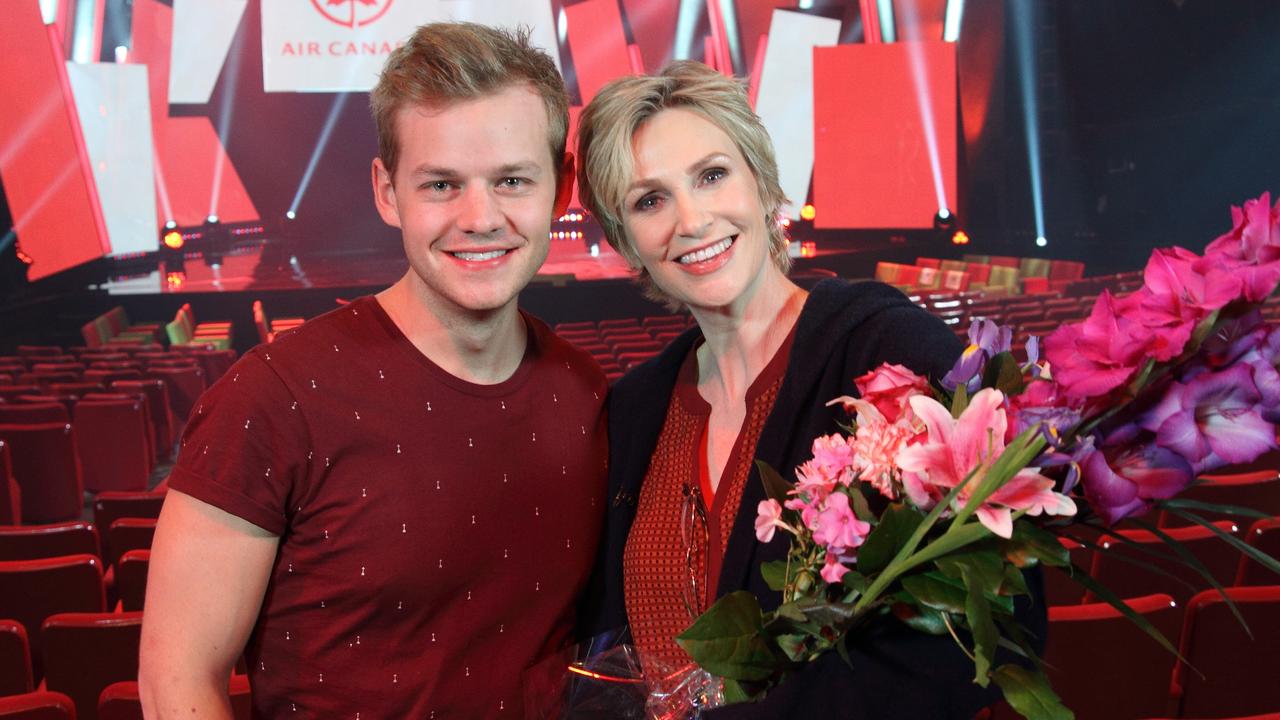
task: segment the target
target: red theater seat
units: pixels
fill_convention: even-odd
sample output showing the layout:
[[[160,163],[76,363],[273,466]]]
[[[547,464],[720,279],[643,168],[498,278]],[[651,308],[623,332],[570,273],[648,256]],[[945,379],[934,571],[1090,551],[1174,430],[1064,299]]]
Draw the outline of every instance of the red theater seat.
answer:
[[[16,525],[21,523],[21,490],[13,474],[12,464],[8,444],[0,439],[0,524],[9,524]]]
[[[75,703],[63,693],[40,691],[5,697],[0,697],[0,720],[76,720]]]
[[[0,619],[0,696],[13,695],[30,692],[34,689],[28,638],[24,626],[15,620]]]
[[[172,432],[173,426],[172,413],[166,384],[160,380],[115,381],[111,387],[112,391],[145,396],[148,405],[153,434],[153,440],[157,460],[165,461],[171,457],[174,438]]]
[[[1176,657],[1108,603],[1097,603],[1062,607],[1050,607],[1048,637],[1044,657],[1047,675],[1054,690],[1078,718],[1132,718],[1162,714],[1167,711],[1170,674]],[[1168,595],[1155,594],[1126,600],[1126,604],[1154,626],[1176,647],[1182,612]]]
[[[98,698],[106,687],[116,682],[137,680],[139,647],[142,613],[62,613],[49,616],[42,625],[45,657],[45,684],[50,690],[64,693],[75,701],[78,718],[91,720],[97,717]]]
[[[150,518],[121,518],[112,522],[107,532],[110,550],[112,554],[108,561],[113,567],[123,555],[132,550],[150,550],[155,531],[157,520]]]
[[[75,434],[70,423],[44,423],[32,425],[0,424],[0,437],[10,448],[13,473],[21,489],[22,520],[29,523],[51,523],[78,518],[81,512],[83,487],[80,467],[75,448]]]
[[[158,367],[152,366],[147,369],[147,379],[161,380],[165,381],[172,413],[175,423],[174,436],[179,435],[186,423],[199,397],[206,388],[204,371],[195,366],[171,367]]]
[[[0,404],[0,424],[25,424],[58,423],[65,424],[70,421],[68,410],[63,404],[56,402],[29,402],[25,401]]]
[[[101,557],[97,530],[92,523],[80,520],[59,523],[21,526],[0,526],[0,561],[14,561],[52,558],[69,555],[85,554]]]
[[[150,438],[152,432],[147,419],[145,401],[131,398],[115,399],[90,397],[81,401],[75,408],[75,423],[77,430],[77,447],[82,467],[84,487],[93,491],[140,491],[146,489],[154,455]]]
[[[0,401],[8,402],[12,402],[23,396],[34,395],[44,392],[44,388],[34,383],[23,383],[23,384],[0,387]]]
[[[32,358],[54,356],[60,356],[64,354],[62,348],[58,346],[44,345],[19,345],[16,349],[18,355],[28,359]]]
[[[1247,543],[1273,558],[1280,559],[1280,516],[1255,521],[1244,535]],[[1242,553],[1234,585],[1240,586],[1265,585],[1280,585],[1280,575]]]
[[[1201,592],[1188,603],[1179,652],[1195,670],[1179,662],[1173,676],[1172,690],[1182,717],[1242,715],[1270,712],[1280,707],[1280,684],[1276,680],[1280,656],[1280,586],[1230,588],[1226,591],[1248,624],[1252,637],[1245,632],[1217,591]]]
[[[32,661],[35,677],[42,677],[43,661],[41,635],[39,629],[48,616],[65,612],[102,612],[106,609],[102,564],[97,556],[84,554],[28,561],[0,561],[0,586],[6,589],[0,593],[0,617],[14,619],[26,628],[31,647]]]
[[[1098,539],[1099,549],[1094,552],[1091,575],[1101,584],[1122,597],[1131,597],[1158,592],[1169,594],[1182,605],[1194,594],[1212,586],[1199,573],[1184,564],[1152,555],[1152,551],[1166,555],[1173,554],[1158,537],[1146,531],[1126,530],[1118,533],[1130,542],[1124,541],[1113,535]],[[1198,559],[1220,584],[1229,585],[1235,577],[1240,552],[1205,527],[1167,528],[1166,533],[1179,542]],[[1225,532],[1238,533],[1240,528],[1228,521],[1219,521],[1214,525]],[[1096,599],[1087,594],[1085,600],[1089,602]],[[1157,568],[1166,574],[1161,574],[1151,567]]]
[[[1203,475],[1197,478],[1197,482],[1181,493],[1180,498],[1215,504],[1223,504],[1247,507],[1267,514],[1280,516],[1280,475],[1273,469],[1247,472]],[[1187,525],[1188,521],[1169,511],[1161,514],[1160,523],[1162,527]],[[1213,519],[1233,519],[1233,516],[1193,509],[1194,514]],[[1239,519],[1240,524],[1247,524],[1247,520]]]
[[[135,549],[123,553],[117,561],[114,569],[115,573],[116,592],[123,612],[143,611],[150,551]]]
[[[117,682],[105,688],[99,698],[98,711],[98,720],[143,720],[143,714],[136,681]],[[250,686],[246,675],[232,675],[229,685],[229,693],[232,709],[232,715],[235,720],[251,720],[251,705]]]

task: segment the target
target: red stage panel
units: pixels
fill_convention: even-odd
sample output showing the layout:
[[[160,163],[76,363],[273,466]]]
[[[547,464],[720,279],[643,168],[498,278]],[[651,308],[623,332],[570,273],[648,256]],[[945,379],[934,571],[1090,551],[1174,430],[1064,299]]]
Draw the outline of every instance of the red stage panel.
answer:
[[[167,117],[161,125],[153,129],[156,136],[157,164],[162,167],[174,218],[181,226],[200,225],[211,211],[216,163],[222,163],[217,205],[213,210],[223,222],[255,221],[259,216],[234,167],[223,150],[219,139],[209,119],[200,117]]]
[[[617,0],[588,0],[565,8],[567,23],[567,39],[573,59],[581,98],[584,105],[589,102],[603,85],[616,77],[632,74],[631,62]]]
[[[843,45],[814,49],[815,162],[813,183],[818,228],[929,228],[938,207],[927,146],[908,53],[913,45],[921,53],[932,107],[947,206],[956,209],[957,107],[955,49],[953,45],[941,42]]]
[[[56,29],[44,26],[39,4],[30,1],[8,3],[0,31],[0,96],[4,97],[8,111],[0,113],[0,171],[19,242],[24,252],[33,259],[27,277],[36,280],[102,256],[109,246],[91,172],[85,152]]]

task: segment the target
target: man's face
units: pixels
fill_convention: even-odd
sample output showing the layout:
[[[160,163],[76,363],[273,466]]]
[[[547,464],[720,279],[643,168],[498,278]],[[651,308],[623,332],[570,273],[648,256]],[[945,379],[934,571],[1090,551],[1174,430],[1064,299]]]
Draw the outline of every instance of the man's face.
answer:
[[[384,222],[401,229],[411,271],[408,278],[428,308],[436,312],[472,314],[489,313],[511,306],[548,255],[550,223],[554,214],[563,213],[573,172],[562,172],[560,183],[549,147],[547,113],[541,99],[525,85],[515,85],[483,97],[428,106],[407,106],[399,110],[395,121],[400,160],[392,178],[379,158],[373,161],[373,181],[376,204]]]

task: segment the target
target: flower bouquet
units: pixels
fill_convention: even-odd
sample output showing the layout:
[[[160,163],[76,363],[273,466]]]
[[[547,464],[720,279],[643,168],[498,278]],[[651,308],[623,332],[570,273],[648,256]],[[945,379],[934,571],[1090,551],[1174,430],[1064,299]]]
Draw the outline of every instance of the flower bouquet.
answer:
[[[796,469],[794,484],[760,463],[768,499],[759,503],[755,529],[760,543],[790,538],[788,557],[760,568],[769,586],[781,594],[781,606],[766,613],[748,591],[725,595],[676,639],[705,673],[720,678],[723,702],[753,700],[793,671],[829,651],[845,652],[844,638],[871,619],[891,614],[917,631],[950,635],[973,661],[976,684],[997,684],[1010,706],[1028,718],[1072,718],[1050,688],[1033,647],[1014,618],[1014,597],[1030,594],[1022,571],[1038,564],[1066,572],[1176,654],[1167,639],[1081,568],[1073,568],[1059,536],[1082,524],[1103,528],[1129,517],[1155,534],[1217,589],[1219,583],[1177,541],[1137,517],[1157,508],[1212,529],[1233,546],[1279,573],[1280,563],[1205,520],[1204,510],[1262,518],[1249,508],[1214,506],[1176,497],[1201,473],[1252,460],[1276,448],[1276,424],[1280,419],[1280,326],[1264,322],[1259,309],[1280,283],[1280,209],[1265,195],[1234,210],[1234,228],[1207,246],[1204,256],[1179,248],[1155,250],[1144,271],[1144,287],[1122,298],[1103,291],[1088,318],[1027,342],[1025,358],[1013,357],[1010,330],[980,319],[969,330],[970,344],[937,388],[902,366],[885,365],[854,381],[860,396],[836,398],[851,418],[847,428],[813,441],[813,458]],[[996,647],[1009,648],[1015,661],[997,664]]]

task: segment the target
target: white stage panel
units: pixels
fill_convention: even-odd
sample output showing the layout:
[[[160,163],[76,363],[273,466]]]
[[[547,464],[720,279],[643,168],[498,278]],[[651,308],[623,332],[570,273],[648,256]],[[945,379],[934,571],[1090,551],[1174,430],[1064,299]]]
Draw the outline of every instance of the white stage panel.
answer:
[[[173,28],[169,82],[169,104],[204,104],[208,102],[225,62],[232,42],[247,5],[247,0],[174,0]]]
[[[774,9],[757,95],[756,110],[768,130],[774,145],[782,190],[791,202],[782,209],[791,217],[796,218],[808,192],[814,159],[813,67],[813,48],[836,45],[839,37],[840,24],[839,20]]]
[[[155,226],[156,211],[152,139],[147,70],[146,66],[108,63],[81,64],[68,62],[66,66],[85,143],[92,166],[113,255],[158,250],[158,230]]]

